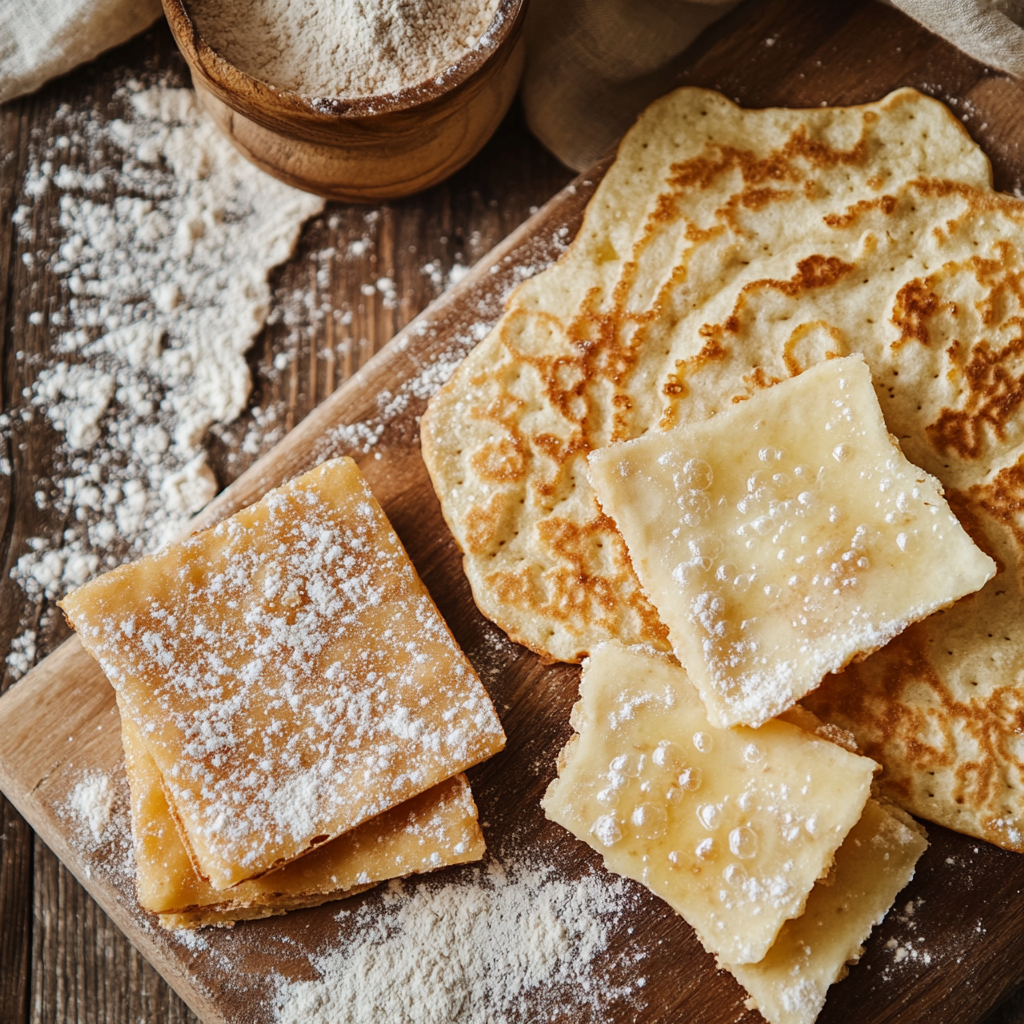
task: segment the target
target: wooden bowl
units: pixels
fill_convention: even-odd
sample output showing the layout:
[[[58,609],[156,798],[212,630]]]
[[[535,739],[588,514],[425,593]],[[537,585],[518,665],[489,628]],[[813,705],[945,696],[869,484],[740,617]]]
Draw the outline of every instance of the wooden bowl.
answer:
[[[199,101],[234,145],[257,166],[290,185],[330,198],[356,202],[372,202],[404,196],[426,188],[446,178],[476,154],[497,127],[514,97],[523,66],[522,30],[527,0],[500,0],[489,35],[440,76],[393,93],[358,98],[316,98],[276,89],[246,74],[218,55],[200,36],[181,0],[163,0],[163,7],[176,42],[189,65]]]

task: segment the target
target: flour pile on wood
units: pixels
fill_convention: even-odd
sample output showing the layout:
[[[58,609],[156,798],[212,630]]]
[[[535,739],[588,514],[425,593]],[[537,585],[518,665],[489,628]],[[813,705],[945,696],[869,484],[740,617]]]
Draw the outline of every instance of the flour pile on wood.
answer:
[[[123,117],[107,121],[94,109],[58,108],[50,139],[32,144],[23,202],[14,213],[21,241],[31,247],[23,262],[46,261],[61,286],[57,305],[30,314],[31,325],[50,324],[57,360],[42,368],[25,394],[29,407],[0,418],[0,431],[7,433],[16,417],[44,416],[63,437],[52,482],[42,481],[35,499],[41,510],[51,506],[66,519],[63,536],[30,538],[13,574],[31,599],[51,601],[106,567],[155,548],[211,498],[218,488],[202,445],[209,427],[231,421],[243,411],[252,385],[244,354],[265,323],[270,306],[269,271],[290,256],[304,220],[321,211],[324,202],[272,180],[243,159],[199,112],[192,91],[130,82],[114,95]],[[16,676],[26,671],[35,656],[35,626],[16,639],[7,662]],[[36,201],[53,190],[61,193],[59,225],[44,224]],[[89,170],[87,153],[120,154],[120,166]]]
[[[69,806],[87,827],[98,842],[102,839],[110,821],[115,796],[109,777],[105,774],[94,774],[77,783],[69,798]]]
[[[574,1020],[605,1020],[611,1003],[631,995],[632,988],[615,989],[604,981],[598,964],[625,904],[626,882],[592,874],[575,883],[558,877],[549,870],[522,864],[494,865],[444,886],[392,884],[383,912],[371,905],[353,912],[359,928],[350,943],[313,961],[321,976],[315,981],[283,982],[279,991],[278,1024],[365,1024],[397,1020],[409,1024],[494,1024],[512,1019],[544,1020],[569,1012]],[[543,999],[534,1004],[530,994],[543,987]]]

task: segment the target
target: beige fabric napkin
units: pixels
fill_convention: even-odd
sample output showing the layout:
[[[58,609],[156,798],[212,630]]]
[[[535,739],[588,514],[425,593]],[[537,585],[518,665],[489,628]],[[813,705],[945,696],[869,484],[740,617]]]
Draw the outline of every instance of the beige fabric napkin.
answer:
[[[885,0],[942,37],[982,64],[1020,78],[1024,78],[1024,12],[1024,0]]]
[[[106,50],[125,41],[151,24],[161,13],[160,0],[0,0],[0,102],[33,91],[49,79],[63,73]]]
[[[641,109],[672,86],[673,61],[705,28],[737,4],[736,0],[531,0],[527,31],[527,55],[522,97],[529,127],[546,147],[571,168],[583,170],[602,156],[630,126]]]
[[[527,27],[527,64],[522,93],[528,123],[533,132],[558,158],[576,170],[584,170],[618,140],[644,106],[673,85],[673,60],[703,29],[735,6],[735,0],[533,0]],[[989,67],[1024,79],[1024,0],[886,0]]]

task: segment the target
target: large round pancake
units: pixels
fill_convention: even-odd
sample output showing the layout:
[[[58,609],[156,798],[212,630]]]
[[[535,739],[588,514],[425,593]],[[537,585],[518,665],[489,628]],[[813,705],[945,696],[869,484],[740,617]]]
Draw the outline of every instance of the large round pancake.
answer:
[[[502,321],[433,401],[422,430],[425,456],[480,607],[514,637],[549,657],[572,661],[607,636],[665,646],[663,629],[635,580],[621,539],[596,505],[581,461],[593,447],[707,416],[829,356],[861,351],[871,367],[887,423],[910,459],[939,478],[965,527],[1002,569],[984,590],[911,629],[876,655],[830,679],[807,701],[818,715],[852,730],[867,754],[884,764],[887,792],[912,812],[1015,850],[1024,847],[1024,416],[1024,203],[992,191],[988,162],[944,106],[906,89],[862,108],[803,111],[741,111],[719,95],[683,89],[652,106],[623,144],[618,160],[592,201],[578,239],[556,267],[519,287]]]

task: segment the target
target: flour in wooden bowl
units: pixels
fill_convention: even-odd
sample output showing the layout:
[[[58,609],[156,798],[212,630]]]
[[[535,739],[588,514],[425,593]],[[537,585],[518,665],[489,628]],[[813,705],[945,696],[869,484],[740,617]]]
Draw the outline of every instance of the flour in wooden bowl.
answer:
[[[240,70],[278,89],[316,97],[355,97],[392,93],[437,76],[480,42],[494,18],[498,0],[345,0],[323,5],[295,4],[280,0],[192,0],[186,6],[201,36],[216,52]]]

